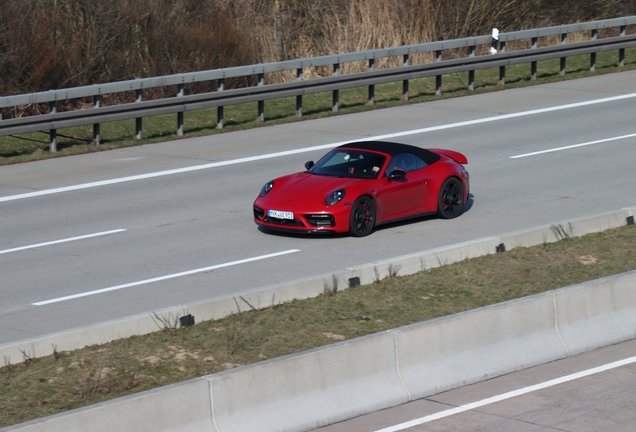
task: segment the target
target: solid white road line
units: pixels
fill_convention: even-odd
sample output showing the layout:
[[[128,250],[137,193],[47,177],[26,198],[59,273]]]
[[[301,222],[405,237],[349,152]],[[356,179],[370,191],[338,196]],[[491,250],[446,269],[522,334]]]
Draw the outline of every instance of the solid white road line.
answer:
[[[57,244],[96,237],[101,236],[118,233],[126,231],[126,229],[118,229],[114,230],[102,232],[80,236],[64,239],[42,243],[9,249],[4,250],[0,250],[0,254],[4,254],[14,252],[42,247]]]
[[[334,143],[262,155],[200,165],[120,178],[82,184],[3,197],[0,197],[0,202],[10,201],[47,195],[90,188],[146,179],[219,167],[303,153],[320,150],[330,149],[340,145],[361,140],[357,139]],[[521,112],[461,122],[389,134],[369,137],[363,139],[373,141],[431,132],[498,121],[503,120],[557,111],[622,100],[636,97],[636,93],[623,95],[552,107]]]
[[[209,271],[217,269],[256,261],[293,253],[301,251],[297,249],[291,249],[285,251],[259,256],[235,261],[197,269],[159,277],[106,288],[53,299],[32,303],[35,306],[40,306],[69,300],[126,288],[162,281],[190,275]]]
[[[621,140],[636,137],[636,134],[630,134],[621,136],[604,139],[583,143],[567,146],[550,149],[529,153],[513,156],[509,157],[512,159],[522,158],[537,155],[565,150],[580,147],[593,145],[603,143]]]
[[[594,368],[579,372],[513,391],[454,408],[407,422],[375,431],[376,432],[395,432],[403,430],[457,414],[522,395],[540,390],[578,379],[613,369],[634,363],[636,363],[636,357],[631,357],[626,359],[607,364]]]

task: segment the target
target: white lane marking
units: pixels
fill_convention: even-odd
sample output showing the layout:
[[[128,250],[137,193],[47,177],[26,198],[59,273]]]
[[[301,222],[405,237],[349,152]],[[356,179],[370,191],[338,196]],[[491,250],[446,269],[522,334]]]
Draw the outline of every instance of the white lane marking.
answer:
[[[42,247],[52,245],[86,239],[101,236],[118,233],[127,231],[124,229],[117,229],[114,230],[102,232],[80,236],[63,239],[59,240],[36,244],[15,248],[10,249],[0,250],[0,254],[10,253],[30,249]]]
[[[77,294],[38,302],[32,303],[35,307],[69,300],[98,294],[116,290],[157,282],[209,271],[217,269],[256,261],[280,256],[301,251],[297,249],[291,249],[285,251],[259,256],[235,261],[197,269],[163,276],[145,280],[115,286]]]
[[[129,158],[125,158],[115,159],[114,162],[125,161],[132,161],[136,160],[145,159],[145,157],[127,157]]]
[[[407,422],[385,428],[374,432],[395,432],[403,430],[426,423],[478,408],[522,395],[540,390],[599,373],[627,365],[636,363],[636,356],[572,374],[520,389],[457,407]]]
[[[0,202],[10,201],[90,188],[146,179],[207,169],[286,156],[319,150],[330,149],[346,143],[360,141],[361,139],[374,141],[443,130],[486,123],[520,117],[533,115],[616,101],[636,97],[636,93],[629,94],[582,102],[509,114],[473,120],[425,128],[390,134],[368,137],[316,146],[237,159],[157,172],[82,184],[15,195],[0,197]]]
[[[510,159],[514,159],[554,152],[575,148],[580,147],[593,145],[603,143],[631,138],[636,137],[636,133],[632,134],[615,137],[604,139],[583,143],[567,146],[550,149],[529,153],[513,156],[510,157]]]

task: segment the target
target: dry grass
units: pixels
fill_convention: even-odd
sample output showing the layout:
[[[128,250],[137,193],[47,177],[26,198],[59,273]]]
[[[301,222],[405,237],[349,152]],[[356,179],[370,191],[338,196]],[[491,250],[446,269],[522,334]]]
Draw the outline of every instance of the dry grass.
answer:
[[[394,269],[395,276],[371,285],[346,290],[312,299],[291,302],[271,308],[237,314],[224,319],[122,340],[38,359],[27,359],[22,363],[0,368],[0,427],[6,426],[168,384],[329,344],[335,342],[431,319],[636,269],[636,226],[626,227],[530,248],[523,248],[470,260],[400,278],[398,269]]]

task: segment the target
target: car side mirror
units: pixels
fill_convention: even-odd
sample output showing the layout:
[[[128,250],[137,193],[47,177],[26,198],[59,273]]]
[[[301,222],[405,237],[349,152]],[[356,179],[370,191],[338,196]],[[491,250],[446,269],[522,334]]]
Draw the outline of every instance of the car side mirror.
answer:
[[[395,169],[390,173],[388,177],[388,181],[390,182],[397,179],[405,178],[406,174],[406,172],[400,169]]]
[[[304,166],[307,170],[311,169],[314,165],[314,162],[312,161],[307,161]]]

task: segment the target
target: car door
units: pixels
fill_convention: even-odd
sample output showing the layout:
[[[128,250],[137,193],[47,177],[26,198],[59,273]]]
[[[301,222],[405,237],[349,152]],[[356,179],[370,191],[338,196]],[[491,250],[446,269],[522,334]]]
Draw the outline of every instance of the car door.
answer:
[[[425,167],[426,163],[412,153],[402,153],[393,156],[390,161],[385,172],[382,177],[382,188],[379,200],[381,209],[380,217],[383,221],[408,217],[424,212],[423,208],[429,183]],[[405,177],[389,180],[389,174],[395,169],[400,169],[406,173]]]

